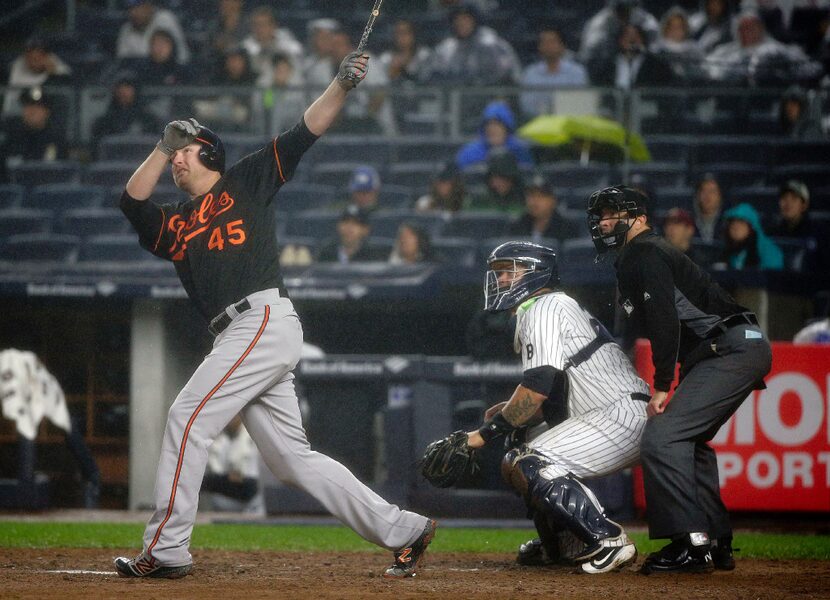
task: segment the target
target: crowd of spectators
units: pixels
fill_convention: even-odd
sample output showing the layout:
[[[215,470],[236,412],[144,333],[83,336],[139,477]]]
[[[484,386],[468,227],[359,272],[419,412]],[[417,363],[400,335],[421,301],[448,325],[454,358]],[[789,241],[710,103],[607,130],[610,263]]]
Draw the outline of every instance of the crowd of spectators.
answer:
[[[495,91],[479,105],[464,106],[465,116],[479,119],[478,133],[459,144],[454,159],[445,161],[417,191],[409,207],[415,213],[503,212],[504,228],[493,233],[561,242],[584,234],[560,196],[562,186],[555,176],[538,171],[542,159],[517,133],[520,124],[553,111],[551,89],[593,86],[629,90],[640,87],[765,86],[788,88],[779,101],[780,136],[797,141],[826,140],[825,125],[813,91],[830,83],[825,68],[830,62],[830,34],[823,36],[811,15],[830,15],[830,2],[790,3],[785,7],[762,1],[705,0],[697,4],[609,0],[582,21],[579,36],[553,18],[524,21],[517,7],[515,26],[492,28],[489,17],[510,8],[510,1],[428,0],[423,8],[433,21],[384,13],[369,47],[373,60],[365,83],[350,96],[337,132],[398,136],[401,115],[417,105],[420,86],[509,86],[521,92],[514,98],[502,99]],[[86,154],[102,160],[94,142],[114,134],[155,134],[171,114],[191,114],[221,133],[246,132],[254,120],[265,116],[269,132],[276,133],[295,123],[307,104],[307,90],[327,85],[343,57],[355,48],[355,23],[324,13],[304,22],[302,29],[282,22],[282,5],[242,0],[217,0],[204,10],[199,29],[182,3],[159,0],[124,0],[119,2],[122,20],[109,57],[94,76],[80,71],[41,35],[30,37],[7,68],[8,91],[3,101],[4,138],[0,151],[0,179],[8,166],[25,161],[60,160],[72,156],[72,140],[66,138],[67,109],[49,91],[51,85],[99,84],[111,90],[103,111],[90,125],[92,143]],[[789,181],[782,192],[779,219],[732,200],[716,173],[701,176],[688,210],[680,208],[654,216],[653,223],[698,261],[721,268],[787,268],[786,252],[776,251],[776,239],[799,238],[806,244],[805,268],[828,264],[820,226],[809,218],[810,192],[805,182]],[[415,223],[402,224],[392,251],[371,246],[371,213],[383,206],[379,171],[369,163],[355,170],[342,199],[329,207],[341,216],[329,244],[302,260],[349,262],[379,257],[399,263],[439,260],[441,255],[432,251],[428,232]],[[173,88],[185,85],[210,86],[216,91],[191,98],[172,96],[145,97],[146,88]],[[701,251],[701,243],[718,248],[718,255]],[[532,48],[526,32],[533,31]]]

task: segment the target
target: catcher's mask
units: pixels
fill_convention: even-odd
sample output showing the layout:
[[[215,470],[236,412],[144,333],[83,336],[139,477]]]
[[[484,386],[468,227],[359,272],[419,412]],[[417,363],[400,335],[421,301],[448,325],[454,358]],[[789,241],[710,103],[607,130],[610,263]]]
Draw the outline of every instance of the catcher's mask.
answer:
[[[587,210],[589,228],[594,245],[599,254],[618,249],[625,243],[626,235],[633,225],[633,219],[642,215],[646,215],[646,199],[645,195],[634,189],[624,186],[610,186],[595,192],[589,197]],[[600,225],[605,210],[616,214],[625,213],[610,232],[603,234]]]
[[[221,140],[218,135],[208,128],[201,125],[194,141],[199,144],[201,148],[198,155],[201,162],[210,170],[224,174],[225,168],[225,151]]]
[[[485,277],[484,293],[485,297],[485,310],[493,312],[509,309],[517,305],[542,288],[553,288],[559,284],[559,277],[555,252],[551,248],[530,242],[512,241],[500,245],[491,252],[487,260],[489,268]]]

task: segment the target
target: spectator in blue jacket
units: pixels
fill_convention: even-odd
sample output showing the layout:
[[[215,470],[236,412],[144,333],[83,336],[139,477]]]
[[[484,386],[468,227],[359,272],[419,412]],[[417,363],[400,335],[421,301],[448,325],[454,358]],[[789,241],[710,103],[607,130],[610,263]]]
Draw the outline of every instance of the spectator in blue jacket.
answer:
[[[748,203],[742,203],[724,212],[724,219],[726,223],[725,233],[725,246],[722,261],[728,269],[743,270],[749,268],[754,268],[762,270],[782,270],[784,265],[783,253],[779,247],[764,233],[758,212]]]
[[[479,136],[475,140],[464,145],[459,151],[456,157],[456,162],[459,168],[463,170],[473,165],[484,163],[493,152],[507,151],[515,157],[519,167],[532,167],[534,162],[528,145],[514,135],[516,124],[514,114],[508,105],[502,101],[494,101],[487,105],[483,111]]]

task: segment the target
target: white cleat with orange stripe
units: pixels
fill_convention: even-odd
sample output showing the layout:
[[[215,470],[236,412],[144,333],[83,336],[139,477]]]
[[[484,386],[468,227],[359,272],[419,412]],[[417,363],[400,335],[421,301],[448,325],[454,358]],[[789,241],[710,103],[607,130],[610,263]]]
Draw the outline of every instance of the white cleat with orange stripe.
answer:
[[[152,556],[142,553],[132,560],[125,557],[119,557],[113,560],[117,572],[120,577],[138,577],[161,578],[176,579],[184,577],[192,571],[193,565],[189,564],[180,566],[166,566],[159,564]]]

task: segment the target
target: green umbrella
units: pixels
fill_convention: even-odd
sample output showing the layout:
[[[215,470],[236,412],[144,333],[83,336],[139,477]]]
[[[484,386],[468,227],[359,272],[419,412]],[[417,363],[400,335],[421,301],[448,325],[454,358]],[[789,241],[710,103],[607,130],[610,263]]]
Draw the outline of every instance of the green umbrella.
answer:
[[[623,150],[626,143],[629,147],[629,154],[631,159],[638,162],[645,162],[651,159],[650,154],[644,142],[639,134],[630,132],[626,136],[626,130],[616,121],[593,115],[543,115],[535,118],[517,130],[519,136],[541,146],[562,146],[568,144],[577,143],[590,152],[591,144],[609,145]]]

